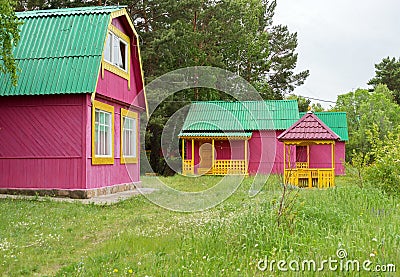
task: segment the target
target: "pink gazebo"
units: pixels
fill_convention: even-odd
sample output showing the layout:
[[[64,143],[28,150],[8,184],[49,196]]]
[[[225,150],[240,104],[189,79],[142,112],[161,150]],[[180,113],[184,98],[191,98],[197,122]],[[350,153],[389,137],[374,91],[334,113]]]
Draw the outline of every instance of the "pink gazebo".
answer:
[[[334,186],[335,168],[335,144],[341,138],[335,133],[314,114],[312,112],[308,112],[278,137],[279,141],[283,142],[284,146],[283,150],[284,162],[284,180],[285,184],[291,184],[296,186],[312,188],[312,187],[325,188]],[[318,157],[323,157],[324,161],[316,162],[309,158],[313,156]],[[292,152],[293,147],[296,147],[296,153]],[[295,154],[295,163],[293,160]]]

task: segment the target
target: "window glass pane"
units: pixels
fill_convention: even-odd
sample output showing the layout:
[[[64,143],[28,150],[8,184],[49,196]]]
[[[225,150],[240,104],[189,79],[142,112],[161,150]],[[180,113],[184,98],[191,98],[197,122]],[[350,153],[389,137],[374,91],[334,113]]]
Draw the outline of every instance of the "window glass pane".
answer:
[[[113,55],[112,59],[112,63],[116,65],[120,64],[119,63],[120,58],[119,43],[119,39],[118,37],[114,35],[113,37],[112,50],[112,55]]]
[[[101,156],[111,156],[112,144],[111,146],[112,141],[111,118],[111,114],[107,112],[100,110],[96,109],[95,112],[95,154]]]
[[[125,117],[124,116],[124,121],[123,142],[123,155],[126,157],[136,157],[136,146],[137,148],[136,141],[137,132],[136,127],[136,119]]]
[[[105,60],[111,62],[111,51],[112,34],[110,33],[109,32],[107,38],[106,42],[104,56]]]
[[[132,120],[132,129],[131,138],[131,142],[132,148],[131,146],[132,154],[131,152],[132,157],[137,157],[136,148],[137,150],[137,131],[136,120]]]
[[[122,69],[126,70],[127,69],[126,64],[126,59],[127,57],[126,52],[127,47],[125,43],[121,41],[120,41],[119,45],[120,45],[119,49],[120,53],[120,58],[119,65]]]

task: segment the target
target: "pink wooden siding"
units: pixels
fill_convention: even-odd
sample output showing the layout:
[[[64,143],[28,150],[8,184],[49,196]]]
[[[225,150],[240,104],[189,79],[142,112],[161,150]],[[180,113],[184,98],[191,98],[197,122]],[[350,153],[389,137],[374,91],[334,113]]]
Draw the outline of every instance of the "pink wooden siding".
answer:
[[[331,168],[331,159],[332,161],[331,152],[331,145],[310,145],[310,163],[309,168]],[[345,142],[341,141],[335,143],[335,175],[344,175],[345,173],[344,163],[345,153]]]
[[[91,154],[92,141],[91,130],[91,121],[92,123],[91,114],[92,106],[90,96],[88,96],[86,102],[87,115],[86,126],[86,153],[87,157],[86,161],[87,171],[86,175],[87,181],[87,189],[90,189],[102,187],[135,182],[139,182],[140,168],[139,158],[138,163],[126,165],[120,163],[120,133],[121,127],[120,116],[121,108],[127,109],[130,105],[123,105],[101,98],[96,97],[96,100],[114,106],[114,165],[92,165]]]
[[[276,174],[283,173],[283,143],[279,142],[277,138],[283,131],[254,131],[252,137],[249,142],[249,152],[250,156],[249,163],[249,174],[254,174],[258,173],[263,174],[267,174],[271,173]]]
[[[1,98],[0,105],[0,188],[31,188],[52,189],[56,188],[65,189],[80,189],[85,188],[84,170],[84,126],[83,122],[85,110],[83,106],[85,95],[49,95],[45,96],[18,96]]]
[[[345,142],[343,141],[338,141],[340,142],[336,142],[335,149],[335,174],[338,175],[345,175],[345,165],[344,167],[345,159]]]
[[[125,33],[131,38],[131,49],[130,70],[131,82],[130,91],[128,88],[128,81],[125,79],[111,72],[104,70],[104,78],[102,78],[101,70],[98,78],[98,83],[96,91],[98,94],[144,109],[145,107],[145,101],[138,54],[136,40],[133,35],[133,32],[129,33],[126,27],[127,21],[117,18],[112,20],[112,24]]]

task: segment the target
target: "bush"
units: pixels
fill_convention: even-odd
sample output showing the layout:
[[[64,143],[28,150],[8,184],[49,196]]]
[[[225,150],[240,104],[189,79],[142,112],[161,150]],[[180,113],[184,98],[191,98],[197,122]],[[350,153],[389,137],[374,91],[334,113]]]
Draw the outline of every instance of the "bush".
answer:
[[[374,155],[374,161],[366,170],[365,176],[367,181],[372,185],[380,188],[384,191],[391,194],[400,194],[400,136],[398,135],[389,134],[387,138],[383,141],[375,140],[373,144],[372,154]]]

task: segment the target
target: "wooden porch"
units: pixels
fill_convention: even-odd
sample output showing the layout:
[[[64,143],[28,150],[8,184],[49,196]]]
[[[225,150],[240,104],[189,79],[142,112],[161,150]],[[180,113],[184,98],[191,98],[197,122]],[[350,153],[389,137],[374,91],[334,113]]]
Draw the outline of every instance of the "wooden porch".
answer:
[[[203,137],[199,136],[193,137],[185,137],[181,136],[182,142],[182,175],[196,175],[194,174],[203,175],[248,175],[248,136],[239,135],[231,136],[219,136]],[[237,140],[235,141],[243,140],[243,155],[244,159],[220,159],[216,158],[215,143],[220,140]],[[205,147],[200,147],[198,155],[200,160],[198,165],[195,164],[195,141],[202,141],[204,146]],[[188,140],[190,147],[190,158],[186,158],[187,153],[185,144]]]
[[[286,169],[284,174],[286,175],[284,179],[286,184],[291,184],[299,187],[310,188],[323,188],[334,187],[334,182],[335,174],[333,168],[308,168],[308,163],[300,162],[296,162],[296,168],[290,169]]]
[[[215,160],[213,164],[210,168],[203,168],[199,167],[196,173],[200,175],[228,175],[226,174],[235,175],[247,175],[247,166],[245,160]],[[182,174],[185,175],[191,174],[195,174],[195,168],[193,164],[191,159],[189,160],[184,160],[183,165]]]

